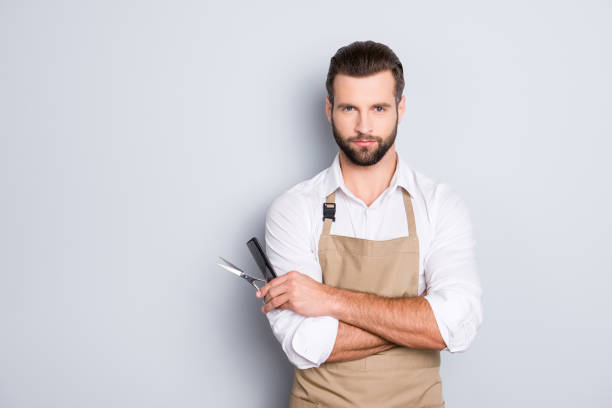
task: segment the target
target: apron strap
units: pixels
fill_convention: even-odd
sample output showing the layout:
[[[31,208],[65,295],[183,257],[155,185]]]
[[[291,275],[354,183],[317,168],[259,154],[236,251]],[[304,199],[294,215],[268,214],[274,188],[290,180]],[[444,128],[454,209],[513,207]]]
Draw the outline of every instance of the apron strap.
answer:
[[[403,195],[407,222],[408,225],[409,235],[412,239],[418,239],[414,214],[412,205],[412,201],[410,195],[407,190],[402,187],[402,191]]]
[[[327,236],[325,235],[329,235],[331,229],[331,225],[333,220],[330,218],[324,217],[323,219],[324,223],[322,235]],[[333,192],[327,196],[326,201],[327,202],[323,204],[334,204],[335,206],[335,191]],[[335,207],[334,209],[334,214],[335,212]]]

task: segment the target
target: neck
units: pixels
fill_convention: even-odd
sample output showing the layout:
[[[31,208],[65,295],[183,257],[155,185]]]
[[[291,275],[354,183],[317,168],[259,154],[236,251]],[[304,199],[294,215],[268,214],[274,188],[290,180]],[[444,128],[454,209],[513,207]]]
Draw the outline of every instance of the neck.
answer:
[[[389,185],[395,171],[397,162],[397,154],[393,145],[381,160],[377,163],[371,166],[359,166],[350,161],[341,149],[339,152],[339,159],[341,170],[345,185],[355,196],[359,198],[369,207]]]

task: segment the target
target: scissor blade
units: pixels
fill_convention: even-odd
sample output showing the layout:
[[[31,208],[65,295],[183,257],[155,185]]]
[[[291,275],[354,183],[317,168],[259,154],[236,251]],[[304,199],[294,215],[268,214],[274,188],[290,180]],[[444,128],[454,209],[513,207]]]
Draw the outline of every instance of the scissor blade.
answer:
[[[236,270],[243,272],[240,268],[223,258],[224,257],[219,256],[219,257],[222,261]]]
[[[217,265],[234,274],[235,274],[240,277],[242,276],[242,272],[230,266],[224,265],[220,263],[217,263]]]

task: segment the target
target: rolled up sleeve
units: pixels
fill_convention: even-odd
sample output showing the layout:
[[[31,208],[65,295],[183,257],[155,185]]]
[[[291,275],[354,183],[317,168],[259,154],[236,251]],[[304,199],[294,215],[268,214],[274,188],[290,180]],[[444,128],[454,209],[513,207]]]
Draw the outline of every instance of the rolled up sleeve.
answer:
[[[473,341],[483,320],[482,291],[477,269],[475,250],[476,245],[471,218],[466,203],[447,184],[441,183],[436,190],[431,209],[432,240],[424,260],[424,271],[427,287],[427,293],[425,297],[431,305],[440,332],[449,352],[459,352],[467,350]]]
[[[322,283],[322,274],[311,244],[311,224],[305,200],[298,194],[289,190],[275,200],[267,211],[265,226],[265,239],[266,253],[278,277],[294,269]],[[306,317],[291,310],[274,309],[266,314],[274,335],[281,345],[282,349],[291,363],[299,369],[317,367],[327,360],[334,346],[338,328],[338,320],[330,316]]]

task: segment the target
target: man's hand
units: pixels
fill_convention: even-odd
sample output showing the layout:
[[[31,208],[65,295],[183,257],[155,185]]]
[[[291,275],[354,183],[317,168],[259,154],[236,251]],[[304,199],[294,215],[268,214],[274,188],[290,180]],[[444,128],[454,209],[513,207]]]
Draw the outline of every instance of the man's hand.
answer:
[[[311,317],[328,315],[331,304],[331,288],[297,271],[293,270],[292,271],[273,279],[257,292],[257,297],[265,297],[266,304],[262,307],[262,313],[267,313],[274,308],[281,309],[289,309],[301,315]]]

